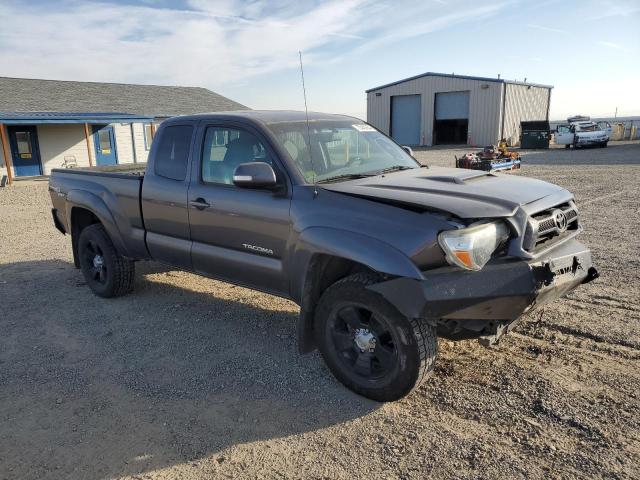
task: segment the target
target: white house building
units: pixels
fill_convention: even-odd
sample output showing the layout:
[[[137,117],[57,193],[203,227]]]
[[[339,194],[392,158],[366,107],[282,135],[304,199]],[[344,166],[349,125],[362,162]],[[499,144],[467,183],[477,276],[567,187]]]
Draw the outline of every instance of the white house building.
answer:
[[[164,119],[175,115],[247,109],[247,107],[204,88],[47,80],[0,77],[0,180],[4,175],[10,183],[14,178],[47,175],[54,168],[120,164],[145,162],[157,124]]]

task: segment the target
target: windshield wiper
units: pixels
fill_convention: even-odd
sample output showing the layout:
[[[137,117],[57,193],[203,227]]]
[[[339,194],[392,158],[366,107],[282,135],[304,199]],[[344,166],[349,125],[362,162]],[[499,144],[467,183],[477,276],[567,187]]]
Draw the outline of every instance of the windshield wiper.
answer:
[[[378,175],[387,173],[391,173],[396,171],[400,171],[410,169],[417,168],[419,167],[412,167],[405,165],[394,165],[396,166],[392,166],[376,171],[375,174]]]
[[[345,180],[358,179],[373,176],[375,175],[372,173],[359,173],[357,174],[353,173],[348,174],[343,174],[330,177],[317,181],[318,184],[323,183],[330,183],[336,181]]]

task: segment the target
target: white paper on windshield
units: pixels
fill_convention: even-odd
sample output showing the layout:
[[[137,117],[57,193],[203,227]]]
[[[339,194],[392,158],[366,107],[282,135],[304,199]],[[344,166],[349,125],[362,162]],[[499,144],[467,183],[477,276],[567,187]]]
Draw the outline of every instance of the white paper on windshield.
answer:
[[[372,127],[370,125],[364,124],[355,124],[351,126],[361,132],[375,132],[376,130]]]

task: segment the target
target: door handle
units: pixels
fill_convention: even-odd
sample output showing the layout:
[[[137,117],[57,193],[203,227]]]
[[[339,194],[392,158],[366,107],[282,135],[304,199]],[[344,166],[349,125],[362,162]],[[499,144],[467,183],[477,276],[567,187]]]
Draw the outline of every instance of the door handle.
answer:
[[[201,198],[198,198],[195,200],[190,201],[190,205],[195,208],[199,210],[203,210],[210,207],[211,206],[205,199]]]

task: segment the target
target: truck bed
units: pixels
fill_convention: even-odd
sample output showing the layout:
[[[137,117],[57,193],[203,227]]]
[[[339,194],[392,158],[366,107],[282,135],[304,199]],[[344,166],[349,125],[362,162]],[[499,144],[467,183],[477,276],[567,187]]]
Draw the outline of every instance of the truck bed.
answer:
[[[96,174],[112,174],[144,176],[146,168],[146,163],[140,163],[138,164],[106,165],[106,166],[79,167],[67,169],[54,169],[53,172],[63,173]]]
[[[49,187],[54,209],[54,214],[65,229],[66,233],[70,233],[71,217],[74,209],[86,208],[93,212],[103,212],[109,219],[99,218],[105,227],[115,229],[117,233],[113,232],[110,237],[121,239],[122,244],[117,246],[130,258],[146,258],[148,255],[145,242],[143,221],[140,200],[145,164],[136,164],[66,169],[54,169],[51,174]]]

